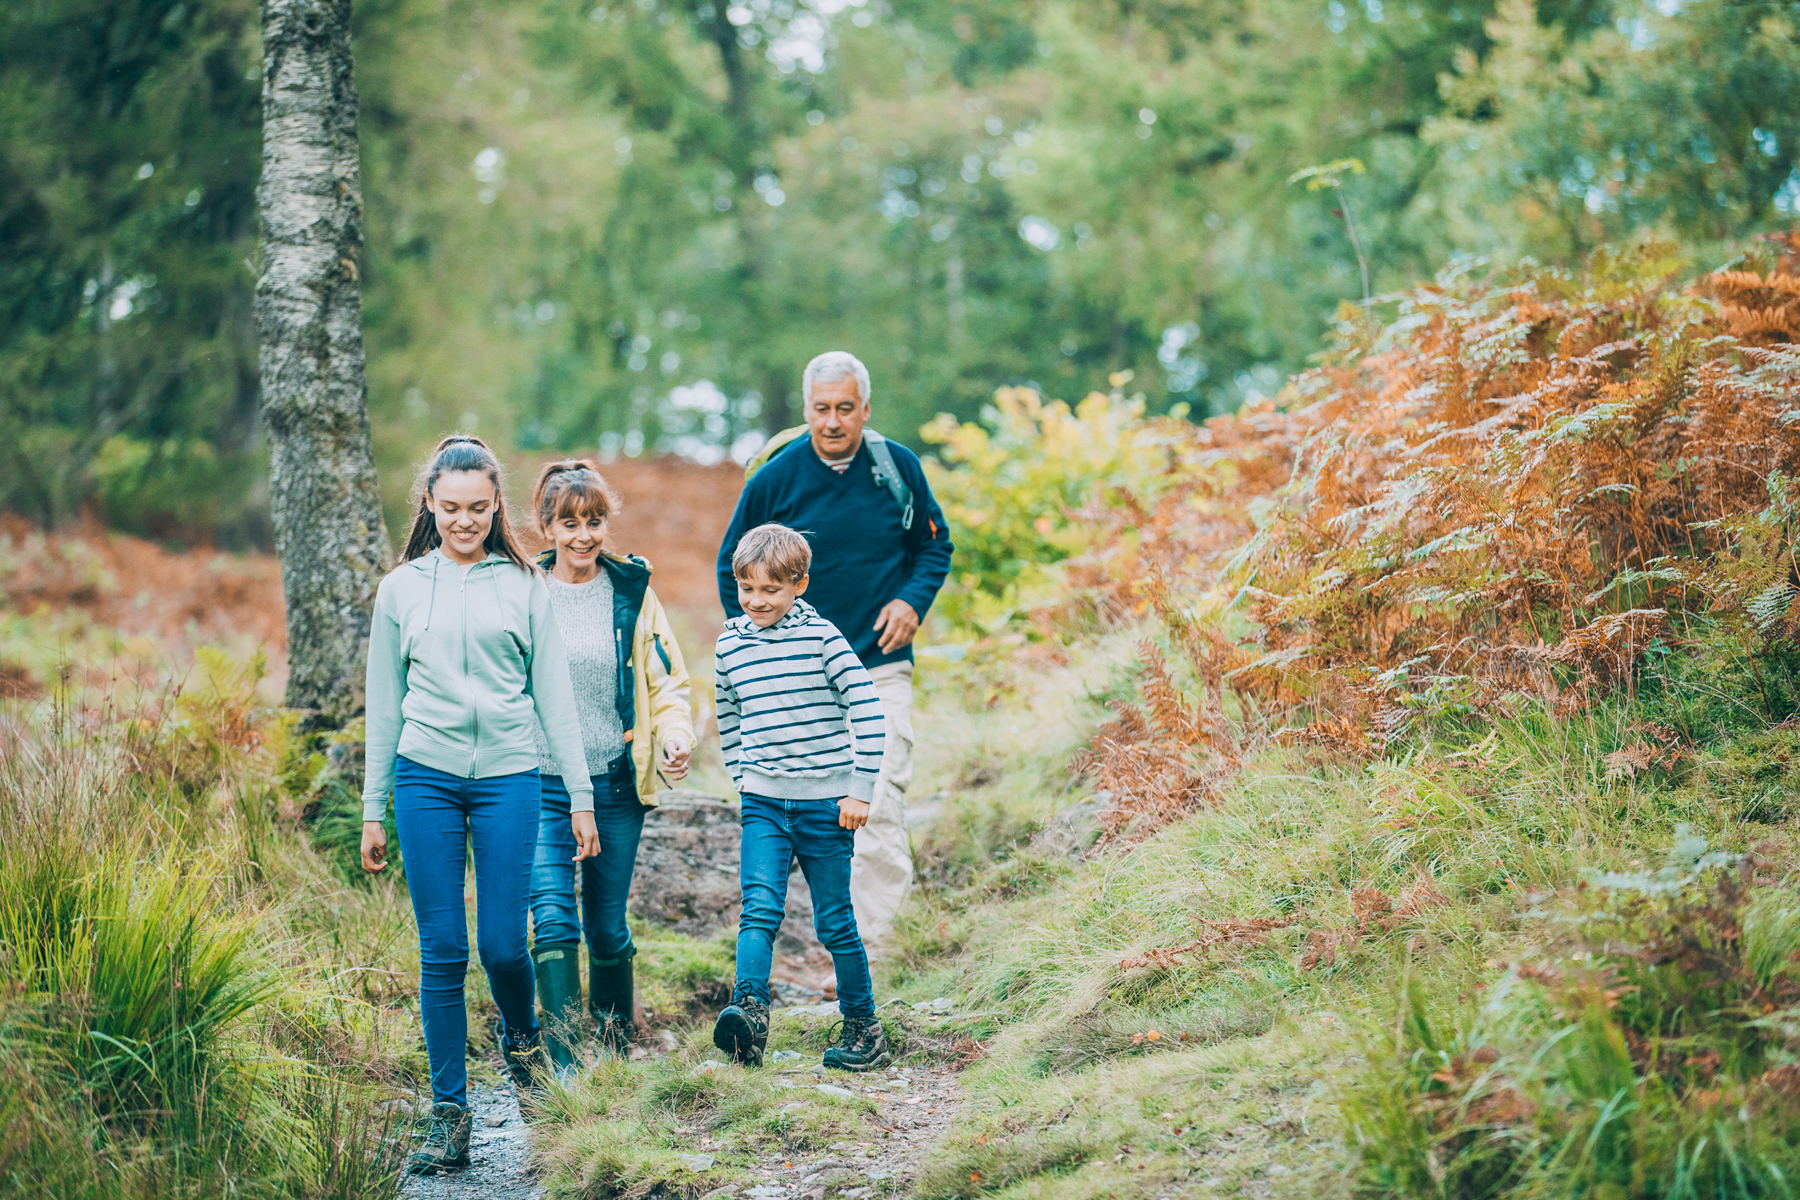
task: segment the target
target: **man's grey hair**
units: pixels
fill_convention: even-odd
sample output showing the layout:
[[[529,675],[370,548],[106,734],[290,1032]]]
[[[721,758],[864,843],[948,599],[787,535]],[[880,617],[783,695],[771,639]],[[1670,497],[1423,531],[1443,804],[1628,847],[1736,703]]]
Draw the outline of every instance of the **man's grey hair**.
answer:
[[[807,364],[803,373],[803,402],[810,402],[814,381],[832,383],[853,376],[856,380],[859,396],[865,405],[869,403],[871,395],[871,383],[869,373],[865,365],[849,352],[833,350],[818,355]]]

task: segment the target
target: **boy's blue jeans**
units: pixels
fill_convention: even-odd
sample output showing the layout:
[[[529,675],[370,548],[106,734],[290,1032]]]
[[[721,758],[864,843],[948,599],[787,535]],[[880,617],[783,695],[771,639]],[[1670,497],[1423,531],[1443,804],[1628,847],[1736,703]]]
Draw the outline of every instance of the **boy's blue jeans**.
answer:
[[[419,932],[421,960],[420,1006],[435,1102],[467,1106],[465,978],[469,959],[464,886],[471,837],[475,864],[478,953],[508,1031],[534,1034],[538,1028],[534,1005],[535,976],[526,943],[527,879],[536,841],[539,782],[536,770],[482,779],[462,778],[398,757],[393,806],[405,874]]]
[[[576,846],[571,825],[569,794],[561,776],[542,776],[535,859],[531,870],[530,897],[536,943],[581,943],[584,929],[591,957],[608,961],[636,953],[625,913],[646,812],[637,795],[630,758],[625,754],[608,774],[592,776],[596,822],[601,848],[600,856],[582,859],[579,913],[576,898]]]
[[[839,826],[838,801],[820,799],[788,800],[743,794],[740,880],[744,902],[736,951],[737,985],[765,1004],[769,1002],[769,982],[775,938],[784,915],[788,879],[795,857],[811,889],[816,934],[834,959],[841,1012],[845,1017],[874,1017],[872,982],[866,952],[858,931],[850,897],[850,877],[855,833]]]

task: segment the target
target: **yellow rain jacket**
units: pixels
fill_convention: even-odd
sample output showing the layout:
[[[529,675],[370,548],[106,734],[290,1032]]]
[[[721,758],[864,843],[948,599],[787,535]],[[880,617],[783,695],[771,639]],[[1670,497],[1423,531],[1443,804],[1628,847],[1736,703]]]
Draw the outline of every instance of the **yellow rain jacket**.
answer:
[[[603,551],[598,562],[609,573],[614,595],[614,624],[621,652],[618,675],[619,689],[615,701],[632,759],[638,797],[646,806],[655,806],[657,793],[671,786],[660,774],[661,748],[672,735],[682,734],[691,748],[695,745],[691,710],[689,676],[663,608],[649,585],[651,565],[642,557],[613,555]],[[552,547],[535,560],[546,572],[554,568],[555,552]]]

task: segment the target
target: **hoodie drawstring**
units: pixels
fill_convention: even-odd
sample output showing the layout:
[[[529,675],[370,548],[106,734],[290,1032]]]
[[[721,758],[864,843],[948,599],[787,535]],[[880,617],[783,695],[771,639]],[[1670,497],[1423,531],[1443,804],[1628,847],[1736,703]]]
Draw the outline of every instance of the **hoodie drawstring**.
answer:
[[[432,616],[434,612],[438,567],[441,560],[441,556],[433,555],[432,577],[428,601],[428,613],[423,628],[428,631],[430,627]]]
[[[503,602],[496,572],[488,571],[490,582],[495,594],[496,607],[499,611],[502,625],[503,633],[511,633],[509,615]]]

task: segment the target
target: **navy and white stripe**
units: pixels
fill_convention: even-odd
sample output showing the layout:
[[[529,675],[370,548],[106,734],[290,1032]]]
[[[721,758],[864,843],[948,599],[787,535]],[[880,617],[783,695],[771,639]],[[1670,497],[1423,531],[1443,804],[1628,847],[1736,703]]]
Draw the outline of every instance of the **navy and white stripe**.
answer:
[[[872,799],[883,753],[885,718],[880,699],[862,663],[838,629],[801,599],[780,620],[765,630],[757,627],[747,615],[730,619],[717,642],[715,691],[721,745],[726,765],[741,792],[783,799]]]

